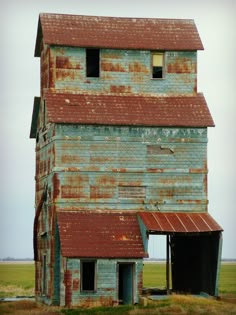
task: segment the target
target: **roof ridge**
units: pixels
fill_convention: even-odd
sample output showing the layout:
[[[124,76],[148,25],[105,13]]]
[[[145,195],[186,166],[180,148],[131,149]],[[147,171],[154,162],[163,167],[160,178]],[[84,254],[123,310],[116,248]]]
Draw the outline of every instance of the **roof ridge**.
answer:
[[[95,47],[117,49],[131,49],[154,50],[185,50],[189,51],[202,50],[203,46],[193,19],[175,19],[167,18],[145,17],[106,16],[86,15],[65,14],[55,13],[40,13],[39,20],[35,51],[35,56],[39,57],[41,52],[40,48],[42,39],[44,39],[44,43],[48,45],[54,45],[76,47]],[[103,35],[105,30],[106,36]]]

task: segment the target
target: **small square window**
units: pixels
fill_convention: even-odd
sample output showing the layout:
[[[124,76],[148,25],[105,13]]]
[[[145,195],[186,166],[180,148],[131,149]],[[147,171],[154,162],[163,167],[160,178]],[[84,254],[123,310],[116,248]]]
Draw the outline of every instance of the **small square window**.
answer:
[[[98,49],[86,49],[86,76],[89,77],[99,77],[100,73],[100,50]]]
[[[96,262],[94,261],[82,261],[81,264],[81,291],[95,291],[95,279],[96,269],[95,271],[96,266]]]
[[[164,53],[158,52],[153,52],[152,55],[152,78],[163,78],[164,72],[163,74],[164,62]]]

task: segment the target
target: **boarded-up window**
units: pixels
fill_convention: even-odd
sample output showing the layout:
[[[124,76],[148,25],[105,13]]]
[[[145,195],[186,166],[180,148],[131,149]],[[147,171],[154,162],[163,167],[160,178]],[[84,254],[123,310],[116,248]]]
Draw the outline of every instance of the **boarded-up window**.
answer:
[[[147,145],[147,154],[150,155],[167,155],[174,154],[174,152],[173,148],[167,147],[168,146],[154,145]]]
[[[152,78],[163,78],[163,74],[164,58],[164,53],[158,52],[153,52],[152,55]]]
[[[144,186],[119,186],[119,198],[145,198],[146,194],[146,187]]]

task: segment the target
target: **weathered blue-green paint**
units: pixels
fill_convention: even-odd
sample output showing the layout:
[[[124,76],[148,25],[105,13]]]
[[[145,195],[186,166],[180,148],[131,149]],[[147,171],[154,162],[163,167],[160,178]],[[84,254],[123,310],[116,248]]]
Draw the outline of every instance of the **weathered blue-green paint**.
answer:
[[[206,181],[207,171],[207,135],[206,128],[189,129],[185,128],[152,128],[142,127],[138,128],[99,126],[95,128],[91,126],[57,125],[55,135],[51,139],[55,153],[55,163],[56,167],[52,167],[50,174],[51,184],[57,173],[57,178],[60,183],[60,188],[54,202],[68,209],[75,204],[77,208],[86,209],[107,209],[140,210],[181,211],[206,211],[208,203]],[[137,194],[128,194],[130,187],[137,187]],[[167,154],[160,154],[158,150],[160,147],[168,150]],[[126,187],[127,195],[121,193],[122,187]]]
[[[197,74],[196,70],[197,54],[195,51],[188,52],[178,51],[169,51],[165,52],[164,74],[164,79],[158,80],[150,80],[152,75],[151,60],[151,52],[144,50],[126,50],[100,49],[100,57],[101,61],[99,78],[86,78],[86,67],[85,48],[59,47],[56,46],[51,49],[50,62],[51,87],[61,90],[70,90],[82,92],[111,93],[166,94],[192,94],[196,89],[196,82]]]
[[[99,259],[92,257],[96,262],[96,290],[92,292],[81,292],[81,257],[71,258],[62,257],[58,228],[56,222],[56,212],[61,209],[66,210],[170,211],[206,212],[208,208],[207,183],[207,128],[136,127],[50,124],[47,120],[47,107],[44,101],[44,92],[49,89],[67,93],[87,93],[153,95],[159,96],[182,95],[195,95],[197,91],[197,51],[164,51],[164,77],[160,79],[152,79],[151,50],[100,49],[100,78],[86,78],[86,51],[84,47],[48,46],[42,42],[41,61],[41,101],[37,97],[33,122],[32,137],[36,137],[36,205],[38,205],[42,195],[46,191],[46,199],[39,217],[37,229],[38,250],[38,260],[36,264],[36,295],[38,300],[49,304],[68,305],[112,305],[119,302],[119,264],[128,263],[127,272],[128,278],[134,280],[126,284],[128,289],[133,286],[132,302],[129,291],[126,295],[127,303],[137,303],[142,290],[142,273],[143,267],[141,259]],[[148,240],[144,223],[139,220],[145,252],[148,247]],[[46,286],[42,281],[43,267],[42,263],[44,255],[46,256]],[[38,111],[37,129],[34,125]],[[42,292],[45,285],[46,292]],[[220,249],[218,261],[220,261]]]
[[[71,305],[89,306],[114,305],[118,304],[118,293],[119,279],[118,268],[119,264],[128,264],[133,266],[132,275],[129,282],[133,287],[132,293],[132,297],[133,301],[130,300],[126,303],[138,303],[142,288],[140,284],[142,281],[142,268],[143,264],[142,259],[96,259],[96,271],[95,288],[94,292],[83,292],[81,289],[81,260],[76,258],[67,258],[66,266],[68,274],[71,274],[71,280],[69,284],[64,284],[70,286],[67,292],[71,292],[70,301]]]

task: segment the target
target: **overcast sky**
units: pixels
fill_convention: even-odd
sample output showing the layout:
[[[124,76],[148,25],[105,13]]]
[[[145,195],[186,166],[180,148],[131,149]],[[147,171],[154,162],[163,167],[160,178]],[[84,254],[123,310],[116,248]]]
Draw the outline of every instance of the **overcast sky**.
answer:
[[[0,151],[0,259],[7,256],[18,257],[33,257],[32,232],[34,213],[34,205],[35,143],[34,139],[29,139],[29,135],[34,96],[40,96],[40,75],[39,58],[34,58],[34,52],[39,12],[91,15],[141,17],[164,18],[190,18],[194,19],[201,37],[205,50],[198,53],[198,91],[204,94],[217,127],[209,129],[208,162],[209,173],[208,181],[209,212],[224,229],[223,238],[223,250],[222,257],[227,258],[236,258],[236,248],[235,244],[236,234],[236,146],[236,82],[235,78],[236,66],[236,59],[235,55],[236,47],[236,0],[230,0],[199,1],[192,0],[74,0],[2,0],[0,12],[0,32],[1,36],[0,63],[1,74],[0,79],[0,116],[1,120],[0,129],[1,144]],[[162,256],[164,251],[161,244],[151,241],[150,256]]]

